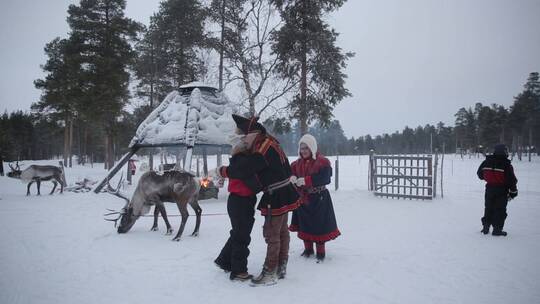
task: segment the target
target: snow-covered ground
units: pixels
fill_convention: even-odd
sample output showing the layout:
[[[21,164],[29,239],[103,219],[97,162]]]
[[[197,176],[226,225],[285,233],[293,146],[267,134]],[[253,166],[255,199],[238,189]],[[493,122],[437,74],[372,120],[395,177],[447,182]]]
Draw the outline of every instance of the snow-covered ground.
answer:
[[[292,237],[288,277],[272,287],[254,288],[245,283],[230,282],[227,275],[215,267],[212,263],[228,235],[229,224],[227,216],[208,216],[203,218],[200,235],[196,238],[188,236],[194,226],[194,218],[190,218],[181,242],[170,242],[171,236],[165,236],[162,221],[159,232],[150,232],[151,218],[141,218],[129,233],[121,235],[102,216],[106,208],[118,208],[123,205],[119,199],[107,194],[71,193],[49,196],[50,183],[43,183],[41,196],[25,196],[26,187],[19,181],[0,176],[0,303],[271,303],[441,303],[540,303],[540,225],[540,159],[535,157],[533,162],[513,162],[519,181],[519,197],[510,203],[506,229],[510,235],[505,238],[480,235],[480,218],[483,211],[483,183],[474,176],[480,159],[461,159],[450,155],[445,158],[445,197],[431,201],[408,201],[377,198],[367,191],[367,157],[340,157],[340,191],[331,191],[342,236],[327,245],[327,259],[322,265],[300,257],[302,242]],[[265,251],[261,228],[263,219],[258,215],[253,234],[248,267],[253,274],[260,271]],[[77,167],[65,170],[69,184],[86,177],[96,180],[105,174],[103,168]],[[222,191],[218,200],[201,202],[204,213],[226,213],[226,193]],[[168,204],[169,214],[177,214],[176,206]],[[180,218],[171,217],[176,229]],[[134,190],[132,186],[122,190],[128,193]]]

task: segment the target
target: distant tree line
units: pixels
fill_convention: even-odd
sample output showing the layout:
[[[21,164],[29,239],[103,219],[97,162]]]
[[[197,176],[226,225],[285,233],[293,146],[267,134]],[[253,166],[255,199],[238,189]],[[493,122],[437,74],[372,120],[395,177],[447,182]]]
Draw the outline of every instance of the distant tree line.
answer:
[[[521,153],[531,151],[538,152],[537,148],[540,141],[540,88],[539,75],[536,71],[529,75],[522,91],[515,97],[511,106],[507,108],[498,104],[485,105],[478,103],[473,107],[459,109],[455,115],[455,126],[447,126],[442,122],[432,125],[419,126],[415,128],[405,127],[402,131],[398,131],[391,134],[374,135],[367,135],[359,137],[346,138],[339,122],[335,120],[326,125],[316,124],[310,128],[309,132],[318,138],[321,152],[330,155],[369,154],[371,150],[381,154],[410,154],[435,152],[435,148],[440,152],[444,150],[448,153],[487,152],[497,143],[506,143],[512,152],[517,153],[520,158]],[[296,144],[301,135],[298,125],[288,125],[284,122],[268,120],[266,124],[275,131],[289,154],[295,154],[297,148]]]

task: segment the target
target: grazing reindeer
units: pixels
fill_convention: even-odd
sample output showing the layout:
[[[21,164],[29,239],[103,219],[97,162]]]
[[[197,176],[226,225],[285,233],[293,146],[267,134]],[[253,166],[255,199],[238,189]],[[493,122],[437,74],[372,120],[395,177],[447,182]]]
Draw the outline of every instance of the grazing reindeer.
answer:
[[[199,181],[201,186],[198,195],[198,201],[203,200],[212,199],[210,198],[218,199],[218,190],[214,182],[207,178],[203,178]],[[166,212],[165,208],[160,208],[156,205],[154,209],[154,221],[152,226],[151,231],[158,231],[158,222],[159,214],[161,214],[164,220],[167,227],[167,234],[171,234],[174,230],[169,223]]]
[[[27,189],[27,195],[30,195],[30,187],[35,181],[37,185],[37,195],[40,195],[40,189],[41,181],[51,181],[54,185],[52,190],[49,194],[53,194],[59,182],[61,189],[61,193],[63,193],[63,189],[66,184],[63,175],[63,170],[59,167],[48,165],[31,165],[27,168],[22,171],[17,163],[15,168],[9,164],[11,171],[7,175],[8,177],[17,178],[22,180],[28,182]]]
[[[118,212],[112,212],[105,215],[119,214],[118,218],[114,219],[105,219],[116,223],[120,219],[120,224],[118,228],[118,233],[127,233],[131,228],[140,216],[148,213],[152,205],[160,212],[166,223],[168,234],[172,233],[172,229],[167,219],[164,202],[172,202],[176,203],[182,217],[182,222],[177,234],[172,240],[179,241],[183,232],[189,214],[187,210],[187,204],[191,205],[195,212],[196,216],[196,225],[192,236],[197,236],[200,226],[202,210],[198,203],[198,194],[200,189],[200,185],[196,178],[190,173],[177,171],[168,171],[160,175],[152,171],[143,174],[140,179],[131,200],[120,194],[119,190],[121,181],[115,190],[108,184],[107,192],[126,200],[126,205]],[[157,212],[156,210],[153,230],[157,228]]]

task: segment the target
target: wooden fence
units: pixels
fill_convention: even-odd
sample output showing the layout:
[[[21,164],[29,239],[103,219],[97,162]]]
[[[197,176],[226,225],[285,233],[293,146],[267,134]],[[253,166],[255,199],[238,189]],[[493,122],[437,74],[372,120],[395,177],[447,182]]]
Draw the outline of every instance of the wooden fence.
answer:
[[[438,158],[431,155],[379,155],[371,154],[369,160],[368,180],[369,186],[369,190],[374,192],[374,195],[389,198],[393,198],[430,200],[436,196],[436,182],[437,162]]]

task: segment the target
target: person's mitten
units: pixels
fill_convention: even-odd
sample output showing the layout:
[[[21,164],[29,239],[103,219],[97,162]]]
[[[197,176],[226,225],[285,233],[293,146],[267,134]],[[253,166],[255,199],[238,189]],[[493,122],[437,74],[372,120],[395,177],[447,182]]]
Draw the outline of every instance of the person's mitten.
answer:
[[[296,182],[298,178],[296,176],[292,175],[289,179],[292,184],[296,184]]]
[[[509,199],[511,200],[517,197],[518,195],[518,191],[516,190],[514,191],[510,190],[509,193]]]
[[[296,183],[295,182],[296,186],[300,187],[305,186],[306,182],[305,184],[305,178],[303,177],[299,177],[301,178],[297,178]]]
[[[224,179],[222,178],[218,178],[217,182],[217,186],[218,188],[222,188],[224,185]]]

